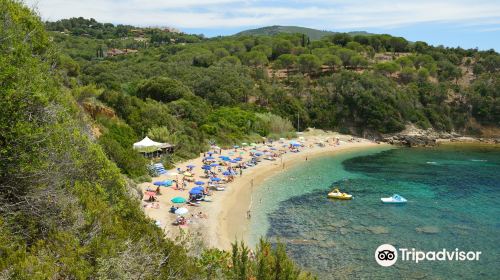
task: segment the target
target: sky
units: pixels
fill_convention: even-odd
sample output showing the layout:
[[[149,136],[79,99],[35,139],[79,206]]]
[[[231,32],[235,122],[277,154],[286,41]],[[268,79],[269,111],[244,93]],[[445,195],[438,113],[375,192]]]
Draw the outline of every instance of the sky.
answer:
[[[383,33],[404,37],[411,41],[424,41],[434,45],[442,45],[451,47],[478,48],[482,50],[493,49],[500,52],[500,0],[384,0],[371,1],[367,0],[242,0],[25,0],[26,4],[39,12],[43,20],[53,21],[64,18],[77,17],[93,18],[100,22],[110,22],[114,24],[128,24],[138,26],[166,26],[178,28],[186,33],[203,34],[208,37],[233,34],[243,30],[272,25],[293,25],[325,30],[344,32],[351,31],[365,31],[373,33]]]

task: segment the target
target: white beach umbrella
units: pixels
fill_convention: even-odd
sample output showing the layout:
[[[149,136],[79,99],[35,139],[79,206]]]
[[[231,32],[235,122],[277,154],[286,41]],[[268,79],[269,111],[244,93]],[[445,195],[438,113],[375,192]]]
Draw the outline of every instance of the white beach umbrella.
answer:
[[[175,214],[179,215],[183,215],[188,213],[189,212],[187,208],[183,207],[179,208],[175,211]]]

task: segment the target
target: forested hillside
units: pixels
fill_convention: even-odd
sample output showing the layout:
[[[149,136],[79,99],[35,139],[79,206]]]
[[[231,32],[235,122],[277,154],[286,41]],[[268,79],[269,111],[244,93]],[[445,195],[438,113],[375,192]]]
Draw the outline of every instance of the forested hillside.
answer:
[[[46,24],[61,53],[60,64],[67,74],[64,82],[81,102],[103,114],[93,114],[98,141],[109,155],[127,175],[134,177],[146,175],[143,159],[131,150],[131,144],[145,135],[177,145],[176,153],[171,157],[162,159],[166,163],[199,155],[210,141],[225,145],[267,137],[293,136],[293,131],[313,127],[376,137],[384,133],[399,132],[409,123],[425,129],[432,128],[441,131],[453,131],[463,134],[480,135],[485,128],[498,128],[500,123],[500,102],[498,96],[500,85],[500,55],[494,51],[429,46],[424,42],[409,42],[403,38],[387,35],[335,33],[313,41],[304,34],[279,33],[274,35],[216,37],[209,39],[160,29],[117,26],[79,18]]]
[[[119,114],[132,125],[131,119],[138,120],[138,114],[152,114],[145,120],[165,125],[169,119],[176,123],[177,116],[168,113],[170,109],[161,103],[123,94],[124,84],[107,89],[104,84],[84,86],[86,75],[80,76],[80,63],[61,53],[53,44],[38,16],[17,1],[0,0],[0,140],[0,279],[243,279],[257,277],[265,279],[309,279],[310,275],[300,272],[288,258],[282,245],[273,249],[267,242],[262,242],[256,251],[255,258],[248,259],[248,250],[243,244],[234,247],[232,254],[214,249],[207,249],[194,241],[182,240],[176,242],[164,238],[162,230],[145,217],[139,206],[140,195],[96,142],[97,132],[89,115],[81,110],[86,99],[89,108],[99,108],[101,100],[91,99],[97,97],[113,105],[112,100],[124,97],[123,102],[130,102]],[[113,116],[114,111],[108,111],[107,119],[101,121],[106,129],[97,141],[109,152],[112,145],[120,145],[136,136],[136,131],[127,124]],[[185,103],[198,102],[199,97],[190,96],[186,87]],[[74,40],[79,49],[87,42],[86,38]],[[125,157],[129,150],[124,148],[116,153],[120,157]],[[186,121],[187,129],[197,131],[195,126]],[[117,36],[113,26],[110,37]],[[164,112],[165,120],[155,112]]]
[[[334,35],[336,32],[315,29],[296,26],[285,26],[273,25],[275,26],[270,26],[253,29],[242,31],[237,33],[236,36],[261,35],[266,35],[270,36],[277,35],[281,33],[300,34],[304,34],[312,40],[318,40],[325,36]],[[362,31],[353,31],[353,32],[346,33],[353,36],[358,35],[370,35],[369,33]]]

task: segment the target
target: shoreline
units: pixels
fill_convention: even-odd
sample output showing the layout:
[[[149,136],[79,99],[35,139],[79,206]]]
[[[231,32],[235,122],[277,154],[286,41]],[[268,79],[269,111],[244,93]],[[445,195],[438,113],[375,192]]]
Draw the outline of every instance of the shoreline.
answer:
[[[320,135],[305,135],[305,146],[300,153],[287,153],[273,161],[263,160],[256,166],[244,170],[242,176],[236,175],[234,182],[225,183],[226,191],[214,191],[210,202],[204,202],[197,206],[176,205],[189,208],[189,212],[187,216],[190,220],[190,224],[186,227],[173,226],[172,222],[176,219],[176,215],[169,213],[169,209],[172,204],[170,200],[176,196],[187,197],[191,186],[184,190],[176,190],[172,188],[161,188],[162,195],[157,196],[159,208],[152,208],[144,199],[141,201],[145,214],[154,221],[162,228],[167,238],[174,239],[186,233],[200,240],[209,248],[230,249],[230,244],[236,240],[243,241],[248,244],[249,225],[250,221],[247,216],[249,209],[251,216],[252,197],[253,191],[262,185],[265,180],[304,161],[306,157],[310,159],[326,155],[334,155],[338,153],[373,147],[395,146],[384,142],[378,143],[358,137],[353,143],[345,140],[354,138],[353,136],[327,132]],[[327,145],[320,147],[314,144],[318,137],[330,139],[337,137],[341,140],[339,146]],[[189,164],[195,164],[198,168],[202,166],[203,153],[197,158],[176,164],[175,168],[183,168]],[[484,143],[442,142],[443,145],[492,145]],[[152,181],[138,185],[144,193],[147,189],[153,187]],[[153,178],[153,182],[172,178],[165,175]],[[200,180],[207,180],[201,176],[198,170],[195,179]],[[204,213],[203,218],[192,215],[200,212]],[[233,149],[225,149],[223,155],[233,151]]]
[[[307,158],[311,158],[340,151],[375,146],[388,145],[383,143],[379,144],[366,139],[330,132],[325,132],[317,130],[311,130],[310,132],[302,133],[300,138],[304,146],[299,153],[286,152],[274,161],[263,160],[254,167],[244,169],[242,176],[237,175],[233,182],[224,184],[226,191],[213,191],[210,202],[203,202],[195,206],[189,206],[185,204],[177,204],[176,206],[188,208],[189,212],[185,217],[189,219],[189,225],[180,227],[172,225],[177,216],[168,211],[173,204],[170,199],[179,196],[187,199],[189,190],[194,186],[190,183],[186,190],[177,190],[172,187],[160,187],[161,195],[157,195],[157,203],[146,202],[146,196],[142,198],[141,203],[145,214],[154,221],[164,232],[166,237],[174,240],[179,237],[188,235],[200,240],[207,246],[222,249],[229,249],[231,244],[236,238],[245,240],[249,222],[247,218],[247,212],[250,206],[253,191],[252,186],[257,187],[266,179],[283,170],[291,167]],[[178,168],[184,169],[188,164],[196,165],[194,180],[207,181],[201,172],[202,160],[205,154],[201,154],[198,158],[176,164],[174,170]],[[156,189],[152,182],[170,179],[179,179],[183,176],[172,177],[167,175],[161,175],[153,178],[151,182],[146,182],[138,185],[144,194],[148,189]],[[233,154],[239,152],[245,161],[251,158],[248,154],[248,148],[224,149],[222,155]],[[337,137],[340,141],[340,145],[334,145],[333,141]],[[278,142],[274,142],[273,147],[283,145]],[[317,143],[325,143],[322,147]],[[152,207],[154,203],[158,207]]]
[[[227,250],[235,240],[243,241],[248,245],[248,237],[250,221],[247,216],[247,210],[251,215],[252,194],[255,189],[261,186],[264,181],[276,174],[286,170],[304,161],[306,157],[310,159],[328,155],[334,155],[338,153],[367,148],[384,146],[389,144],[378,144],[364,139],[362,142],[348,143],[335,147],[328,147],[322,148],[316,147],[302,153],[294,154],[286,154],[283,158],[284,167],[278,159],[276,162],[266,162],[248,171],[228,185],[229,190],[217,198],[219,199],[225,199],[227,203],[213,203],[208,206],[211,215],[207,224],[201,228],[206,234],[205,241],[209,247],[214,247]]]

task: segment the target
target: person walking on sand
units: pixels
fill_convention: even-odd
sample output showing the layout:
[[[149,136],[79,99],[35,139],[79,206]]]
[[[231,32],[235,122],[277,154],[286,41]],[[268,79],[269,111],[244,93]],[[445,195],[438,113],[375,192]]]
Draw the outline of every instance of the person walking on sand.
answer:
[[[239,170],[240,176],[241,177],[243,173],[243,169],[242,170],[241,166]]]

